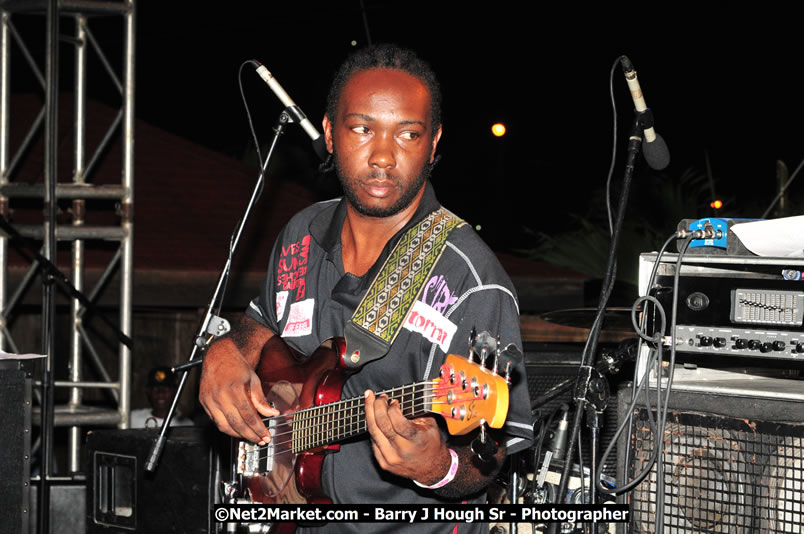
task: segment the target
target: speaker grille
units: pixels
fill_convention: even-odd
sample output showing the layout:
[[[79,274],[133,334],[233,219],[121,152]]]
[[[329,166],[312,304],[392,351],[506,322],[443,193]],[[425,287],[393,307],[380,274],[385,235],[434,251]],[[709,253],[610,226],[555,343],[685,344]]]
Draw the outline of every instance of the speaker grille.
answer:
[[[664,533],[741,533],[804,533],[803,489],[804,424],[772,422],[709,414],[694,413],[670,410],[664,436],[665,452],[663,459],[665,499],[664,510]],[[657,477],[655,466],[647,479],[635,489],[632,495],[632,533],[653,533],[655,529]],[[632,438],[633,449],[629,473],[632,477],[648,464],[654,442],[654,433],[648,424],[647,409],[635,409],[636,423]]]

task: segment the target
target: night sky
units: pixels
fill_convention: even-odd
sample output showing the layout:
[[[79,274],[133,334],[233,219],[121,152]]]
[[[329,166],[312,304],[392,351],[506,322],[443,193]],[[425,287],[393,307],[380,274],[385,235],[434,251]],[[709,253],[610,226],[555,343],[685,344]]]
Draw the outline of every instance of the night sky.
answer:
[[[238,67],[250,57],[263,62],[311,119],[318,125],[333,70],[353,48],[367,43],[366,24],[373,42],[393,42],[413,48],[432,64],[441,81],[444,95],[444,135],[439,149],[443,158],[433,177],[441,201],[473,224],[482,224],[493,247],[511,249],[529,245],[529,231],[554,233],[575,224],[572,214],[593,218],[602,212],[601,196],[611,157],[612,123],[608,75],[617,56],[628,55],[636,67],[643,92],[671,152],[671,164],[658,179],[642,164],[636,170],[631,205],[636,218],[652,211],[649,190],[671,186],[687,172],[704,173],[707,154],[718,196],[728,201],[723,216],[758,217],[774,194],[775,161],[783,160],[792,173],[804,156],[799,127],[804,115],[800,84],[801,46],[793,14],[768,10],[748,12],[683,9],[630,12],[497,1],[480,10],[452,2],[394,2],[371,0],[343,2],[297,2],[290,8],[274,2],[230,3],[217,10],[183,2],[138,2],[136,113],[139,118],[212,149],[239,157],[249,151],[249,132],[238,87]],[[260,142],[265,143],[282,106],[251,69],[244,71],[245,94],[256,121]],[[618,159],[613,178],[619,183],[623,172],[623,150],[634,109],[620,67],[614,72],[614,94],[619,114]],[[282,139],[282,157],[301,157],[309,170],[315,163],[306,138],[296,128]],[[92,21],[99,39],[114,40],[120,27]],[[502,140],[491,137],[490,126],[497,121],[505,122],[509,134]],[[683,217],[696,218],[710,215],[707,198],[695,199],[702,208]],[[284,179],[310,181],[311,170],[288,172]],[[671,212],[659,224],[672,232],[680,216]],[[790,191],[794,199],[803,197],[804,185],[796,181]],[[100,83],[97,97],[113,100]]]

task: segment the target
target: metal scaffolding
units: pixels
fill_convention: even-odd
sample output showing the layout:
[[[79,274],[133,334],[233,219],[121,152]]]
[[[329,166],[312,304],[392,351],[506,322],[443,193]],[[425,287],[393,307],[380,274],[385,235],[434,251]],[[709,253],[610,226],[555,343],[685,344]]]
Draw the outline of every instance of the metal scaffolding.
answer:
[[[46,501],[52,449],[48,441],[54,426],[69,427],[67,468],[71,474],[82,471],[82,426],[115,426],[128,429],[130,412],[133,248],[134,134],[134,57],[135,19],[134,0],[110,1],[71,0],[29,1],[0,0],[0,216],[7,222],[16,203],[42,199],[42,225],[18,225],[0,232],[0,348],[18,352],[7,321],[29,286],[41,275],[43,289],[42,304],[42,352],[45,356],[39,388],[39,410],[41,414],[42,459],[40,504]],[[118,342],[118,377],[114,379],[105,367],[84,320],[104,288],[116,273],[120,281],[119,324],[114,325]],[[86,146],[88,81],[98,77],[87,75],[88,53],[94,53],[121,97],[120,108],[97,146]],[[23,58],[44,93],[44,106],[28,126],[20,145],[11,147],[12,105],[11,58]],[[74,102],[72,175],[70,181],[60,182],[57,175],[59,67],[70,60],[74,67]],[[115,69],[91,31],[98,24],[106,24],[110,17],[122,17],[122,67]],[[120,243],[94,287],[87,287],[85,248],[96,239]],[[55,287],[60,285],[70,299],[70,355],[54,346]],[[35,242],[40,249],[22,279],[10,292],[9,247],[12,241]],[[40,138],[44,138],[43,183],[14,183],[15,174],[24,155]],[[121,185],[94,185],[92,181],[96,164],[105,157],[111,144],[120,142],[121,159]],[[30,38],[14,24],[18,17],[38,18],[46,28],[45,58],[37,58],[31,53]],[[86,225],[87,201],[91,199],[105,199],[120,223],[112,226]],[[72,260],[68,279],[59,280],[56,264],[56,243],[70,241]],[[114,408],[91,407],[83,402],[85,388],[103,388],[112,394]],[[55,360],[69,358],[67,379],[56,380],[53,372]],[[58,203],[68,203],[72,221],[63,224],[56,220]],[[54,405],[55,388],[66,388],[69,400],[64,404]],[[59,57],[66,42],[74,47],[74,56]],[[100,380],[86,382],[83,370],[91,368]],[[60,26],[75,30],[70,36],[60,33]],[[46,527],[47,517],[38,525]]]

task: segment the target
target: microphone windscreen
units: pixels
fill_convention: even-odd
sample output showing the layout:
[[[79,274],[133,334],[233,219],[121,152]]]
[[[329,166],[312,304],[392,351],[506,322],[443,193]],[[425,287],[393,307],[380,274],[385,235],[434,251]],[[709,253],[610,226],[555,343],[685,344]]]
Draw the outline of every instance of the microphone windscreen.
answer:
[[[657,134],[656,139],[652,142],[642,142],[642,153],[649,167],[655,170],[663,170],[669,165],[670,159],[669,151],[665,142],[661,135]]]

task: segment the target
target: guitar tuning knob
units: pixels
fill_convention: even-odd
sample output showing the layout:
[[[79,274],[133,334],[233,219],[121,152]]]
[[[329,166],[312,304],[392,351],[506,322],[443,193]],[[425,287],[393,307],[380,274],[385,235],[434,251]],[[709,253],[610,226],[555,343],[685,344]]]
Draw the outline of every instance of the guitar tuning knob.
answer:
[[[498,445],[494,440],[486,437],[485,426],[481,425],[480,430],[480,435],[472,441],[471,446],[472,451],[483,461],[488,463],[493,460],[498,449]]]
[[[499,363],[500,349],[499,351],[500,343],[500,338],[499,334],[496,338],[496,340],[494,352],[495,357],[492,371],[497,375]]]
[[[468,355],[467,357],[470,362],[474,363],[474,347],[475,341],[477,337],[477,332],[475,326],[473,326],[470,332],[468,342]]]
[[[486,331],[483,331],[476,335],[470,350],[475,353],[480,357],[480,364],[485,366],[485,363],[490,353],[497,350],[497,340]]]
[[[522,353],[515,344],[511,343],[503,350],[501,354],[507,362],[505,369],[505,380],[510,386],[512,368],[515,363],[521,362],[524,358]]]

